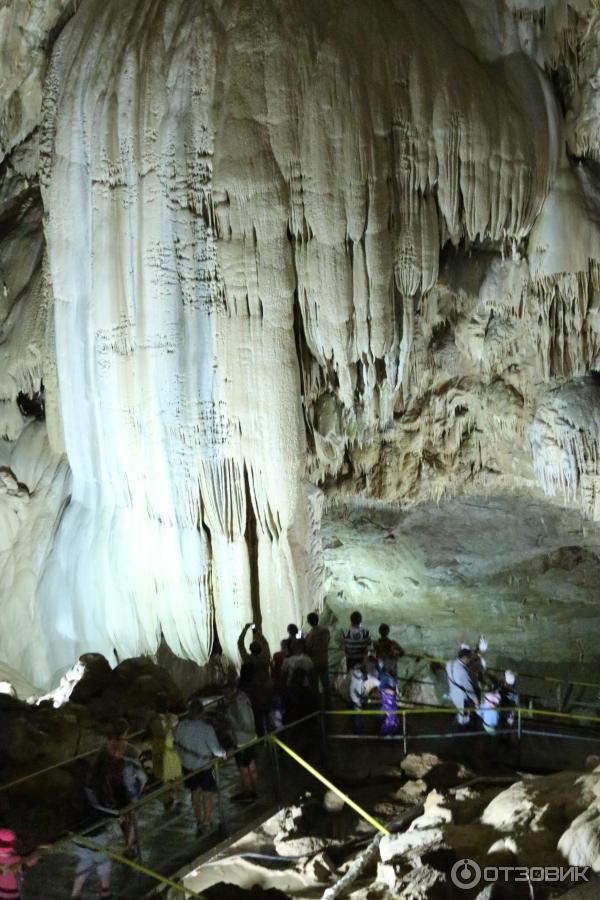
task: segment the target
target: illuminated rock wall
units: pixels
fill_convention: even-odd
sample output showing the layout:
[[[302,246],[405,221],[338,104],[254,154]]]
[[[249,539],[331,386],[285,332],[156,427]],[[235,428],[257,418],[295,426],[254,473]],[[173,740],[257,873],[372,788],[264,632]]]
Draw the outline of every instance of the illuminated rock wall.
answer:
[[[58,37],[46,75],[41,130],[28,141],[30,175],[15,152],[8,163],[13,228],[0,247],[8,336],[0,348],[7,367],[0,377],[5,455],[17,452],[24,420],[15,396],[46,387],[47,456],[61,472],[50,479],[59,500],[44,510],[53,524],[26,590],[15,583],[13,606],[41,627],[38,653],[0,637],[0,658],[46,684],[85,650],[132,655],[156,650],[161,634],[176,653],[204,661],[210,651],[215,626],[226,653],[236,659],[236,638],[244,623],[259,617],[272,644],[288,623],[322,600],[321,512],[324,499],[409,505],[463,491],[546,491],[596,517],[598,423],[589,409],[597,364],[599,231],[594,221],[596,170],[566,153],[595,143],[593,129],[581,138],[594,101],[587,84],[565,79],[582,51],[591,67],[594,41],[574,39],[596,27],[589,4],[391,2],[369,3],[206,0],[202,2],[83,0]],[[577,395],[577,416],[564,419],[557,398]]]

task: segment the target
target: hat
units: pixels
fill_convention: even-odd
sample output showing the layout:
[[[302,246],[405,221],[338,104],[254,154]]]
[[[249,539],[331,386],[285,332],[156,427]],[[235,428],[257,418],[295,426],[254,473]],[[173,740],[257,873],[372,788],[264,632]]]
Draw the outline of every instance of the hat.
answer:
[[[0,828],[0,848],[5,848],[14,846],[16,842],[16,836],[12,829],[3,827],[4,828]]]
[[[479,640],[478,647],[479,651],[483,653],[485,653],[488,649],[488,642],[486,638],[482,635]]]
[[[514,685],[516,680],[516,676],[514,672],[510,670],[506,670],[504,676],[505,683],[508,685]]]
[[[469,644],[463,641],[464,642],[461,642],[459,646],[459,650],[466,650],[470,652],[471,649]]]

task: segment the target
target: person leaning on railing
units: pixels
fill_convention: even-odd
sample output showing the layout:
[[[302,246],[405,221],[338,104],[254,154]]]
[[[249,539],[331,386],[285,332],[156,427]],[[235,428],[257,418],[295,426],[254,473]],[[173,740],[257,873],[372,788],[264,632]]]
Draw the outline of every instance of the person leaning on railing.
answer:
[[[457,721],[460,726],[467,726],[470,721],[470,707],[479,707],[479,698],[471,677],[469,669],[471,658],[471,652],[469,646],[461,645],[456,658],[447,662],[446,669],[450,699],[457,709]]]
[[[191,793],[192,806],[196,822],[196,834],[201,834],[205,828],[211,830],[217,784],[212,769],[198,772],[194,771],[207,765],[214,758],[226,758],[227,754],[218,741],[215,729],[204,719],[204,705],[198,697],[190,702],[188,718],[180,722],[175,732],[175,747],[180,756],[186,784]]]

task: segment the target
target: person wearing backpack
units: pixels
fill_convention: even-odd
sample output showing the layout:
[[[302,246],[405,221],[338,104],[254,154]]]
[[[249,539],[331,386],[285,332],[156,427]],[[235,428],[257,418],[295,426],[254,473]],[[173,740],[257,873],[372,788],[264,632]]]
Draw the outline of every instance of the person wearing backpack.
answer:
[[[114,724],[108,736],[106,751],[114,795],[120,808],[126,807],[138,800],[142,793],[148,780],[135,747],[127,741],[128,722],[122,718]],[[140,850],[137,826],[137,814],[134,809],[123,814],[120,819],[121,828],[126,844],[125,855],[133,859],[140,857]]]
[[[207,766],[216,758],[227,759],[227,753],[220,744],[213,726],[206,721],[203,703],[199,698],[194,698],[189,705],[189,717],[180,721],[175,733],[175,747],[181,760],[186,785],[190,791],[193,811],[196,822],[196,835],[201,835],[203,831],[211,829],[217,785],[213,770]]]
[[[73,846],[77,862],[70,900],[78,900],[82,897],[83,887],[89,876],[95,872],[100,882],[102,900],[109,900],[112,896],[111,883],[112,859],[101,849],[108,846],[113,838],[119,816],[119,803],[114,791],[114,768],[112,759],[104,748],[98,755],[94,764],[89,782],[83,789],[85,804],[85,813],[83,821],[79,823],[79,832],[85,832],[86,843],[79,842],[76,835],[73,840]],[[87,840],[93,843],[96,849],[88,846]],[[115,825],[107,820],[110,816],[114,819]]]
[[[0,900],[21,900],[21,886],[23,878],[24,866],[32,866],[38,861],[38,855],[34,853],[24,856],[17,851],[17,836],[11,828],[1,827],[0,832]]]

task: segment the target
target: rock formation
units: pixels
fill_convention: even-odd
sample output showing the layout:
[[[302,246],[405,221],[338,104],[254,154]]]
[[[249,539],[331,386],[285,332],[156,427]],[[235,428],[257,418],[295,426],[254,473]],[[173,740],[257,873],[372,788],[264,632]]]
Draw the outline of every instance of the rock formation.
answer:
[[[588,533],[577,546],[596,545],[600,507],[599,390],[600,315],[597,40],[600,18],[594,0],[386,0],[377,4],[314,0],[291,6],[282,0],[135,0],[125,5],[114,0],[6,0],[1,4],[0,169],[0,572],[5,595],[0,660],[40,686],[53,686],[82,652],[95,651],[111,659],[155,652],[162,638],[177,655],[206,661],[215,635],[232,660],[241,625],[256,618],[273,644],[291,621],[330,595],[340,614],[360,575],[348,558],[340,568],[322,543],[323,523],[333,546],[349,520],[344,510],[428,510],[455,494],[482,498],[483,504],[531,504],[558,525],[546,553],[564,548],[569,522]],[[384,570],[382,596],[395,594]],[[535,553],[511,559],[526,566]]]

